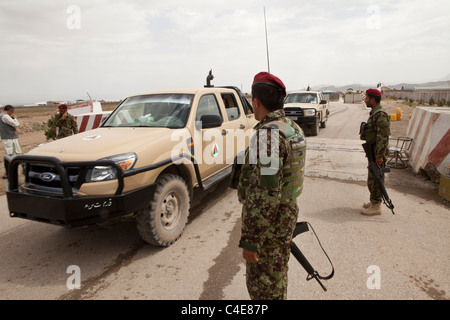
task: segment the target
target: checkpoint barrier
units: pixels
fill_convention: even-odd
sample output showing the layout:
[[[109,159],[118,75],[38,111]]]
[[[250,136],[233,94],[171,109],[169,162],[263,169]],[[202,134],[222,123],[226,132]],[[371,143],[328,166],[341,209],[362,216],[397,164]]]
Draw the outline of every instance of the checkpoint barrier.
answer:
[[[107,112],[93,113],[86,114],[82,114],[75,116],[75,120],[77,123],[79,132],[82,132],[94,129],[99,127],[103,120],[107,118],[110,114],[112,112],[108,111]]]
[[[407,133],[408,137],[413,138],[413,142],[410,149],[409,162],[414,172],[418,173],[420,169],[424,169],[430,161],[441,175],[446,175],[446,168],[450,163],[450,108],[438,107],[416,107],[409,122]]]
[[[363,102],[363,98],[362,94],[358,93],[346,93],[343,98],[344,99],[344,103],[354,103],[356,104],[361,103]]]
[[[68,106],[68,113],[72,115],[73,116],[90,113],[101,113],[102,111],[101,103],[98,101],[95,101],[91,102],[87,102],[80,104]]]
[[[94,101],[75,105],[68,106],[68,113],[72,115],[77,123],[79,132],[83,132],[97,128],[102,122],[105,119],[110,115],[111,111],[103,112],[100,101]]]

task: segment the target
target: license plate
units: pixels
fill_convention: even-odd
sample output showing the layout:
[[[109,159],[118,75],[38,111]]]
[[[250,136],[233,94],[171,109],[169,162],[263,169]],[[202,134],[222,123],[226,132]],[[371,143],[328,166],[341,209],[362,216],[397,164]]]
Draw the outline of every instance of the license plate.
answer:
[[[297,121],[298,119],[298,117],[294,116],[288,116],[288,118],[290,118],[292,120]]]

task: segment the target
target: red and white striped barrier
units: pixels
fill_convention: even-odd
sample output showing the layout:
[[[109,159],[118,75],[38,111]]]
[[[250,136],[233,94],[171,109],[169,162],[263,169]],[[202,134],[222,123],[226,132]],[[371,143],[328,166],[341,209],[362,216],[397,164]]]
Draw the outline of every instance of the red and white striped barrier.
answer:
[[[75,105],[68,106],[68,113],[72,115],[77,123],[79,132],[82,132],[94,129],[100,126],[103,120],[107,118],[112,111],[104,112],[102,110],[101,103],[98,101],[94,101],[92,102],[88,102]]]
[[[417,174],[421,167],[423,170],[430,161],[435,166],[441,175],[445,175],[446,171],[445,167],[450,165],[450,108],[436,107],[416,107],[408,125],[407,136],[413,139],[409,154],[409,163]]]
[[[107,118],[110,115],[111,111],[106,111],[108,112],[92,113],[86,114],[82,114],[75,116],[75,120],[77,123],[79,132],[82,132],[94,129],[99,127],[103,120]]]
[[[76,116],[89,113],[101,113],[102,111],[101,103],[99,101],[95,101],[93,102],[88,102],[76,105],[74,105],[68,106],[68,113],[74,116]]]

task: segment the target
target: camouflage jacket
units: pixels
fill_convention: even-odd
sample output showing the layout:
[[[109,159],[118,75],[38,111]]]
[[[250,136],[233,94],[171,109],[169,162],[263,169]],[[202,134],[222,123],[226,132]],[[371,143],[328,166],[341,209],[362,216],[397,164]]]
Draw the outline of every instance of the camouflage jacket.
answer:
[[[367,121],[367,127],[365,132],[366,136],[366,141],[370,143],[375,143],[374,148],[374,152],[375,158],[387,157],[389,153],[390,120],[389,115],[382,109],[381,105],[377,105],[373,110],[371,110],[369,119]]]
[[[281,202],[281,193],[284,182],[281,170],[291,155],[289,141],[277,130],[269,130],[266,125],[274,121],[280,121],[288,124],[300,132],[300,139],[304,140],[303,131],[291,120],[285,117],[284,110],[277,110],[265,116],[255,127],[256,133],[251,139],[250,144],[245,153],[245,161],[242,165],[239,178],[238,192],[239,200],[243,203],[242,220],[242,232],[239,246],[250,251],[258,251],[260,246],[271,247],[290,244],[297,219],[298,213],[297,203],[295,198],[286,202]],[[250,153],[257,149],[256,156]]]
[[[63,138],[69,136],[73,134],[77,134],[78,132],[78,126],[73,116],[69,114],[67,114],[67,118],[63,119],[61,114],[55,116],[55,124],[58,129],[58,133],[56,137],[58,139]]]

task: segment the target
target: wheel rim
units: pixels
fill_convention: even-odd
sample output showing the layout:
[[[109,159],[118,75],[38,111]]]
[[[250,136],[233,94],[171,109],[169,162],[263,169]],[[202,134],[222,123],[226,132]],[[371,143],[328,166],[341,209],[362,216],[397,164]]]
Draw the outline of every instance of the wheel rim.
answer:
[[[174,229],[177,225],[180,217],[182,208],[181,203],[181,198],[174,192],[169,192],[165,197],[162,202],[161,206],[161,210],[160,217],[161,224],[165,229],[170,230]]]

